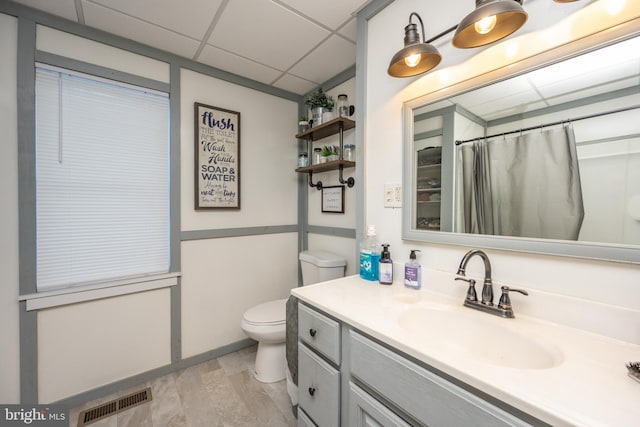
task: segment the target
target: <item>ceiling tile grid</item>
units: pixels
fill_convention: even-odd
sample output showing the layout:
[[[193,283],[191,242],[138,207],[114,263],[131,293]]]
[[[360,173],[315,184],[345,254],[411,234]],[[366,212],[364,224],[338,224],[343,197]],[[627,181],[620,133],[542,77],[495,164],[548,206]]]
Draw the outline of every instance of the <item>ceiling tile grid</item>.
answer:
[[[314,2],[304,0],[178,0],[12,0],[18,3],[156,48],[268,85],[297,94],[303,94],[355,64],[356,19],[354,14],[371,0],[325,0]]]
[[[114,33],[126,38],[160,49],[185,57],[192,57],[197,51],[200,44],[198,40],[186,36],[166,29],[139,18],[112,10],[91,2],[83,1],[83,14],[87,25],[110,33]]]

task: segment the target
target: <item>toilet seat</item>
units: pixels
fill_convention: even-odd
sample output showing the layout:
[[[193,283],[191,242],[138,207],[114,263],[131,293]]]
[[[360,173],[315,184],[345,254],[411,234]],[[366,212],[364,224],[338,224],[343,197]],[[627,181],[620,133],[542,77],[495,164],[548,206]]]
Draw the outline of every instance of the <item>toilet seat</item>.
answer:
[[[257,326],[271,326],[284,325],[286,321],[286,303],[287,299],[281,299],[260,304],[251,308],[244,313],[243,319],[246,323]]]

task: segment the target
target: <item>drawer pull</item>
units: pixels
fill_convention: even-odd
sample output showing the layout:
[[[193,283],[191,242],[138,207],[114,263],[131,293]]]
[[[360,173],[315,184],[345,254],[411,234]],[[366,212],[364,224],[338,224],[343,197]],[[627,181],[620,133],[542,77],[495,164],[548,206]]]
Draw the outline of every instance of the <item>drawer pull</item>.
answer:
[[[317,333],[317,330],[315,329],[309,329],[309,333],[311,337],[315,337]]]
[[[310,395],[313,396],[314,396],[316,389],[313,387],[309,387],[309,389],[308,390]]]

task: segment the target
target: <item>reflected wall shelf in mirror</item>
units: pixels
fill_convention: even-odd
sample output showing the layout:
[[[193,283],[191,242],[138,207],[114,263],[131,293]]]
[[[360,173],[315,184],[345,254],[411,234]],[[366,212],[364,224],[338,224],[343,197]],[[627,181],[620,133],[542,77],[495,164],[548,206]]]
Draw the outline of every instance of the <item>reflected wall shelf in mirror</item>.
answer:
[[[339,159],[337,160],[312,165],[295,169],[299,173],[307,173],[310,186],[319,190],[324,186],[320,180],[313,184],[313,172],[325,172],[335,170],[339,170],[339,182],[346,185],[350,188],[355,185],[355,180],[352,176],[344,180],[342,171],[346,168],[351,168],[355,167],[355,162],[343,159],[344,147],[344,131],[355,128],[355,121],[343,117],[339,117],[300,133],[295,136],[299,139],[305,139],[307,142],[308,158],[312,160],[312,150],[313,142],[333,135],[339,135]]]
[[[442,152],[442,146],[429,146],[419,150],[416,157],[417,161],[416,170],[416,211],[417,213],[416,228],[426,230],[439,231],[441,222]]]
[[[630,214],[630,205],[640,192],[640,182],[636,171],[640,170],[640,123],[637,119],[640,101],[640,30],[633,23],[619,27],[607,42],[601,35],[585,38],[485,74],[470,78],[461,83],[411,99],[404,103],[404,152],[402,237],[411,240],[640,264],[640,221]],[[552,132],[569,134],[562,143],[563,151],[572,151],[579,167],[573,167],[574,163],[564,163],[547,169],[539,162],[528,170],[546,171],[537,177],[514,175],[516,166],[544,151],[542,145],[530,145],[535,133],[548,135]],[[559,200],[566,205],[580,205],[578,214],[536,196],[546,196],[561,184],[543,180],[562,165],[574,173],[579,170],[579,197],[568,191]],[[427,213],[423,185],[438,184],[433,178],[441,176],[439,208],[440,220],[439,228],[429,223],[437,214]],[[424,148],[441,146],[441,164],[438,171],[429,170],[419,161]],[[520,157],[496,157],[499,147],[516,145],[533,148]],[[564,238],[548,233],[549,217],[574,218],[573,223],[558,221],[556,229],[571,230]],[[488,169],[487,177],[488,187],[480,186],[478,177]],[[492,171],[494,166],[509,173],[508,178]],[[531,224],[541,224],[535,234],[529,233]],[[512,228],[514,215],[519,218],[521,226]],[[525,153],[526,147],[505,151]],[[430,212],[437,211],[434,203],[429,203]]]

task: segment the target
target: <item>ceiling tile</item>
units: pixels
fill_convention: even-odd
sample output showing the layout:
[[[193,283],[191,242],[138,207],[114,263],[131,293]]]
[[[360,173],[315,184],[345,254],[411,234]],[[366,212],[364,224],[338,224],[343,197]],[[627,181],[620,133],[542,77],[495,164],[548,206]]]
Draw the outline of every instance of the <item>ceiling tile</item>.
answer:
[[[89,3],[95,3],[153,24],[199,40],[203,38],[223,0],[191,0],[169,1],[147,0],[88,0]]]
[[[54,1],[48,0],[13,0],[17,3],[47,12],[48,13],[76,22],[78,22],[74,0],[58,0]]]
[[[357,40],[357,19],[353,18],[343,27],[338,31],[339,34],[354,42],[354,44]]]
[[[171,31],[162,28],[139,20],[126,15],[89,2],[83,2],[83,7],[86,24],[99,29],[166,51],[188,58],[192,58],[196,52],[199,46],[199,42]]]
[[[270,84],[283,73],[282,72],[241,57],[209,45],[206,45],[199,57],[198,61],[216,68],[267,84]]]
[[[368,0],[337,0],[329,1],[325,0],[321,1],[297,0],[280,0],[280,3],[298,11],[304,15],[310,17],[333,30],[335,30],[347,21],[352,14],[361,8],[364,4],[368,3]]]
[[[328,31],[304,19],[279,5],[267,0],[253,0],[250,8],[243,2],[237,1],[228,3],[208,42],[211,45],[242,56],[277,69],[286,70],[303,56],[307,51],[315,46],[329,35]]]
[[[454,102],[463,106],[467,109],[485,120],[490,120],[501,116],[519,113],[526,111],[525,106],[541,100],[539,94],[533,90],[529,82],[525,77],[520,76],[477,89],[473,91],[456,96],[451,99]],[[512,109],[514,105],[518,106],[516,111]],[[496,92],[501,95],[496,97]]]
[[[286,74],[281,78],[276,81],[273,86],[287,91],[301,95],[309,92],[317,86],[317,84],[300,78],[296,76],[290,74]]]
[[[339,36],[332,36],[326,41],[291,69],[291,73],[308,80],[320,83],[325,81],[335,76],[346,69],[352,66],[355,62],[356,49],[355,44],[347,41]]]

